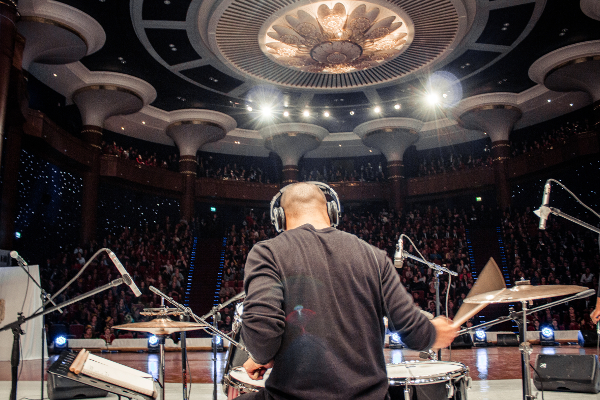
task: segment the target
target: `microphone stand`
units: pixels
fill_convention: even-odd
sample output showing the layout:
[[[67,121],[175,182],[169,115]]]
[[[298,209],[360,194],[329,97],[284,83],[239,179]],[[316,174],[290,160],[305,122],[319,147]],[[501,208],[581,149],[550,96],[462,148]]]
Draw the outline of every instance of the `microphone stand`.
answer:
[[[458,276],[458,273],[450,270],[447,268],[425,260],[417,257],[403,250],[400,256],[402,257],[411,259],[417,261],[426,265],[434,270],[434,284],[436,293],[435,297],[436,307],[436,317],[441,315],[440,305],[441,306],[440,300],[439,283],[439,275],[445,272],[453,276]],[[441,348],[438,351],[438,360],[442,361],[441,354]]]
[[[568,220],[586,228],[596,233],[600,234],[600,228],[595,227],[565,213],[556,208],[547,206],[541,206],[539,210],[540,216],[544,215],[547,217],[550,213],[564,218]]]
[[[118,278],[100,287],[75,297],[60,304],[41,311],[38,311],[28,317],[24,317],[19,311],[17,320],[13,322],[0,327],[0,332],[11,329],[13,333],[13,345],[11,357],[12,376],[10,400],[16,400],[18,375],[18,368],[20,360],[20,335],[26,333],[21,329],[21,325],[30,320],[53,312],[91,296],[108,289],[121,285],[123,282],[123,278]],[[43,374],[42,376],[42,383],[43,381]]]
[[[192,311],[190,307],[186,307],[176,301],[153,286],[149,286],[149,290],[156,294],[171,304],[178,309],[184,314],[194,319],[195,322],[207,325],[204,329],[212,332],[213,338],[214,365],[213,392],[214,399],[216,400],[217,391],[216,366],[216,346],[215,335],[227,340],[232,344],[249,354],[249,353],[245,346],[219,331],[216,327],[216,319],[214,316],[218,310],[217,307],[213,307],[213,309],[207,316],[213,315],[214,327],[205,320],[205,317],[199,317]]]
[[[44,308],[44,304],[47,304],[49,302],[56,306],[56,303],[51,299],[49,297],[46,292],[36,280],[25,267],[29,265],[26,264],[22,258],[17,256],[15,258],[18,264],[25,272],[31,281],[33,281],[38,288],[40,289],[41,293],[42,307],[42,311]],[[45,344],[45,319],[42,315],[41,343],[42,344],[41,355],[41,399],[45,398],[44,397],[44,374],[45,370],[44,366],[46,345]],[[59,313],[63,313],[62,309],[58,309]],[[20,344],[18,342],[16,346],[20,347]],[[11,355],[11,364],[13,363]],[[13,347],[15,344],[13,341]],[[20,352],[20,348],[19,349],[19,354]],[[17,366],[18,368],[18,361]]]

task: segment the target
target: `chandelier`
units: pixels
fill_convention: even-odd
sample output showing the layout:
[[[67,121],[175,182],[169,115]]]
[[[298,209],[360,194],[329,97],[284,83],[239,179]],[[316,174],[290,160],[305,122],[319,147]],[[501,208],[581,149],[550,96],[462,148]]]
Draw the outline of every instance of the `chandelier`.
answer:
[[[378,65],[397,56],[406,42],[407,33],[400,29],[404,24],[398,16],[390,16],[379,19],[380,9],[376,7],[368,11],[365,4],[358,5],[349,15],[343,4],[337,2],[331,10],[325,3],[318,7],[316,18],[304,10],[298,10],[297,16],[286,14],[285,19],[288,25],[274,24],[267,33],[268,37],[275,40],[265,44],[270,55],[280,64],[306,72],[338,74],[367,69]]]

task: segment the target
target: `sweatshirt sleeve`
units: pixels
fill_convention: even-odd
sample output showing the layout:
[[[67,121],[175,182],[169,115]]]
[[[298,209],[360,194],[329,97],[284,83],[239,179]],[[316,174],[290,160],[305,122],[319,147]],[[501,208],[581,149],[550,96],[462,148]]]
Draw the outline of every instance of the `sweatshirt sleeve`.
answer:
[[[254,246],[250,252],[246,262],[244,288],[247,295],[245,299],[242,320],[242,337],[246,346],[252,357],[257,363],[266,364],[274,358],[280,346],[285,326],[285,313],[283,309],[283,287],[279,273],[270,250],[264,244],[260,243]]]
[[[401,283],[400,279],[391,261],[387,255],[383,255],[384,261],[378,260],[380,265],[384,264],[381,272],[383,296],[389,312],[389,325],[391,330],[396,330],[400,333],[403,343],[408,347],[414,350],[425,350],[430,348],[435,341],[436,335],[435,329],[424,314],[415,306],[412,296],[409,294]]]

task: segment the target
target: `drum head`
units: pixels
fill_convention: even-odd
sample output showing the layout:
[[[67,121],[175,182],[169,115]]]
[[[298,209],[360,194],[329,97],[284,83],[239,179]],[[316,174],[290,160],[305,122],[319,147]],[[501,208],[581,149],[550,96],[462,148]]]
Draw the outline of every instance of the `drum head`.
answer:
[[[251,391],[257,391],[265,386],[265,382],[268,378],[272,369],[267,370],[262,380],[254,380],[249,377],[247,373],[243,367],[238,367],[233,369],[228,373],[227,378],[231,385],[238,388],[247,389]]]
[[[408,383],[415,385],[432,383],[452,379],[465,374],[469,370],[464,364],[455,362],[431,361],[420,362],[409,362],[397,364],[390,364],[386,365],[388,378],[391,385],[400,385]]]

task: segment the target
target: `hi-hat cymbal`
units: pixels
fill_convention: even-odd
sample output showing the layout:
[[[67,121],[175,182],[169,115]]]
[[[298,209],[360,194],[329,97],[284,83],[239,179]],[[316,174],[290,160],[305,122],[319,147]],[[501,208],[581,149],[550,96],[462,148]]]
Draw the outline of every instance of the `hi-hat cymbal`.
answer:
[[[587,290],[587,287],[572,285],[551,285],[533,286],[529,284],[529,281],[524,281],[523,283],[519,282],[513,287],[483,293],[463,299],[465,303],[505,303],[519,301],[525,301],[574,294]]]
[[[133,331],[137,331],[148,332],[157,335],[168,335],[176,332],[197,330],[205,328],[208,325],[199,323],[175,321],[167,318],[158,318],[153,320],[145,322],[132,323],[115,326],[112,328]]]

